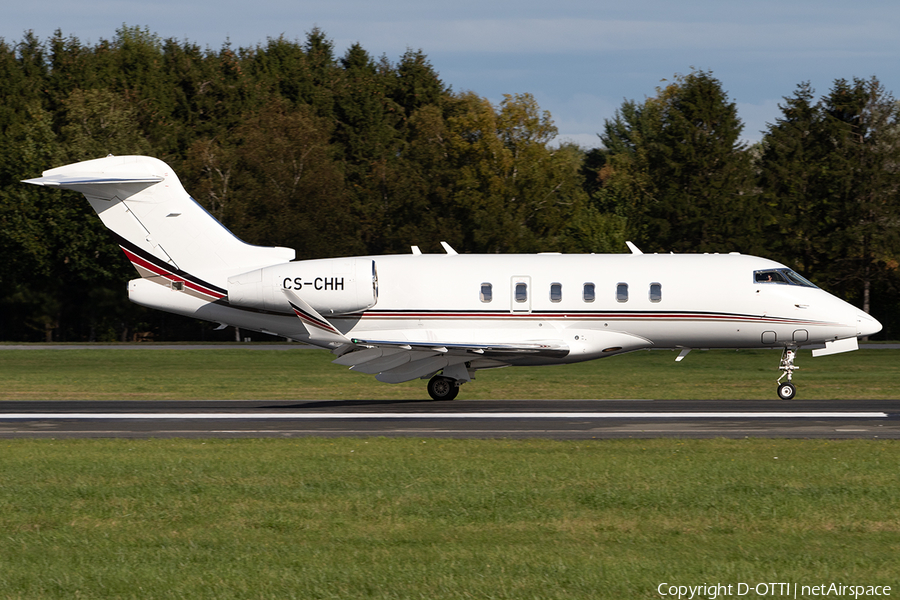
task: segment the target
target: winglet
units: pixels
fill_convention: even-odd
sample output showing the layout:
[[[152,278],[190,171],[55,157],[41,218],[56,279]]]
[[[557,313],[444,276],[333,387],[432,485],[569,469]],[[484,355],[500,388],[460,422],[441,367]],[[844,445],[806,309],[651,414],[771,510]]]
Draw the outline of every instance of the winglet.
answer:
[[[292,290],[288,289],[282,289],[292,308],[307,330],[310,337],[310,343],[321,346],[330,347],[342,344],[352,344],[351,340],[346,337]]]

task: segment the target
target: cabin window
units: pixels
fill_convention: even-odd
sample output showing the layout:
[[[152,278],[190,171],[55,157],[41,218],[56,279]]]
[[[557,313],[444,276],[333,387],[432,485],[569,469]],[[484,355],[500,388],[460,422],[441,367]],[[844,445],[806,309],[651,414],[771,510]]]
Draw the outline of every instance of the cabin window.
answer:
[[[628,283],[617,283],[616,292],[616,300],[619,302],[628,302]]]
[[[492,283],[482,283],[480,291],[480,300],[484,303],[488,303],[492,301]]]
[[[660,302],[662,297],[661,288],[661,284],[655,282],[650,284],[649,298],[651,302]]]
[[[515,283],[515,301],[518,303],[525,303],[527,300],[527,284],[523,282]]]
[[[560,283],[552,283],[550,287],[550,298],[551,302],[560,302],[562,297],[562,287]]]
[[[182,281],[172,281],[171,284],[171,288],[176,291],[183,291],[184,289],[184,282]]]
[[[583,298],[584,302],[594,302],[595,298],[595,285],[589,282],[584,284],[583,289]]]

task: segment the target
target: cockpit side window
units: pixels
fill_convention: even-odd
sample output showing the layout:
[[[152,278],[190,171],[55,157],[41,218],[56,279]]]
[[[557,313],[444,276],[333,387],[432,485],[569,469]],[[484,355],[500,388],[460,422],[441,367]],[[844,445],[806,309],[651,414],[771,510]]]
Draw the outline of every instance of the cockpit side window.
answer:
[[[817,286],[797,273],[787,268],[776,269],[760,270],[754,271],[754,282],[760,284],[766,284],[770,283],[786,285],[791,285],[816,288]]]
[[[754,278],[756,283],[777,283],[786,284],[787,282],[779,271],[780,270],[772,270],[754,271]]]
[[[784,274],[791,284],[807,287],[817,287],[817,286],[802,276],[795,272],[791,270],[785,270]]]

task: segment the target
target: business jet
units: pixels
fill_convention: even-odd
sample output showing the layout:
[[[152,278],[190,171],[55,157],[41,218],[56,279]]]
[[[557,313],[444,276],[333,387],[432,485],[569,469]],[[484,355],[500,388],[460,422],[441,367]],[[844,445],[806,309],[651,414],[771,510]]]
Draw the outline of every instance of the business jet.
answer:
[[[814,346],[813,357],[858,349],[857,338],[880,332],[881,324],[866,313],[824,291],[785,265],[763,258],[738,254],[644,254],[629,241],[630,254],[461,255],[443,241],[444,254],[423,254],[413,245],[411,254],[337,258],[295,261],[294,249],[253,246],[238,239],[190,197],[171,168],[161,160],[139,156],[106,157],[54,168],[24,183],[82,192],[141,276],[128,283],[129,299],[139,305],[231,326],[268,333],[328,349],[336,356],[333,362],[392,384],[428,378],[427,392],[435,400],[452,400],[478,370],[504,367],[576,363],[644,349],[678,349],[677,362],[695,348],[781,348],[777,394],[782,399],[794,398],[795,353],[801,346]]]

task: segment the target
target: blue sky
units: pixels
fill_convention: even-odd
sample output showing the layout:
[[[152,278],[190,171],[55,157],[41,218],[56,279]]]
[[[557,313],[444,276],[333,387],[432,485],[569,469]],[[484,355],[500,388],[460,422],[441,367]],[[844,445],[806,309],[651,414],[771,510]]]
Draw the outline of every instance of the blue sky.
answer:
[[[550,111],[562,137],[588,147],[598,145],[596,135],[625,99],[641,100],[654,94],[661,81],[694,68],[712,71],[738,107],[747,141],[759,141],[762,129],[779,115],[778,103],[804,81],[810,81],[819,96],[827,92],[836,78],[877,76],[888,91],[900,96],[900,3],[895,0],[756,0],[752,2],[723,0],[636,0],[611,2],[606,0],[457,0],[449,3],[426,0],[139,0],[96,0],[87,4],[58,0],[31,0],[4,7],[0,35],[8,42],[19,41],[27,29],[46,40],[57,29],[90,44],[113,37],[121,25],[145,27],[164,38],[174,37],[218,50],[226,40],[239,47],[254,46],[279,35],[302,41],[309,30],[318,25],[333,41],[338,56],[357,41],[375,58],[383,54],[395,62],[407,48],[423,50],[446,84],[458,91],[470,90],[497,103],[505,94],[532,93],[542,108]]]

